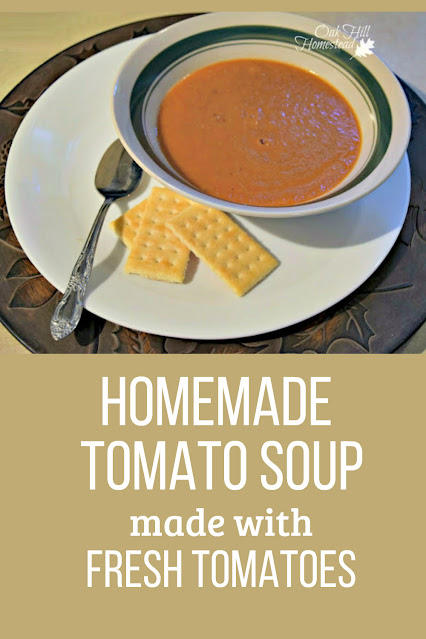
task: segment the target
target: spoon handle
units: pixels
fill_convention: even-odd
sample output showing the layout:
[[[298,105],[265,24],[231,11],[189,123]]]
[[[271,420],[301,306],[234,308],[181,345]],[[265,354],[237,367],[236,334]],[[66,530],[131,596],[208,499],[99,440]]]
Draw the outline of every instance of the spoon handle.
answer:
[[[115,198],[106,198],[99,211],[82,250],[74,266],[69,282],[62,298],[58,304],[51,318],[50,328],[52,336],[56,341],[64,338],[74,331],[79,322],[83,308],[83,302],[87,286],[91,273],[96,249],[101,229],[108,209]]]

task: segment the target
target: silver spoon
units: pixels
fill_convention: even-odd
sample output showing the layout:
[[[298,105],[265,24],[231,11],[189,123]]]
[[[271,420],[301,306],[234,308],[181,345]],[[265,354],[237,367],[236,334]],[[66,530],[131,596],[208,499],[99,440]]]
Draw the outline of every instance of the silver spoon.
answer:
[[[89,278],[91,274],[95,253],[101,229],[109,206],[116,200],[132,193],[139,184],[142,174],[142,170],[132,159],[125,150],[120,141],[116,140],[107,150],[103,156],[98,167],[95,178],[95,185],[97,189],[105,198],[91,229],[89,235],[73,269],[68,285],[61,300],[54,311],[50,325],[52,337],[56,340],[62,339],[74,331],[80,320],[83,308],[83,302]]]

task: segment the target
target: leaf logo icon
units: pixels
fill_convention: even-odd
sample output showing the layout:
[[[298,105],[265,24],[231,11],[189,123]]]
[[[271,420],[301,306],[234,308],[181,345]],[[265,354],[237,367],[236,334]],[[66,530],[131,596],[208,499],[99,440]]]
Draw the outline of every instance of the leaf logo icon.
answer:
[[[360,43],[356,48],[354,56],[353,55],[351,59],[356,56],[359,57],[367,57],[367,56],[372,54],[373,53],[372,49],[374,48],[374,42],[373,40],[369,38],[368,40],[361,39]]]

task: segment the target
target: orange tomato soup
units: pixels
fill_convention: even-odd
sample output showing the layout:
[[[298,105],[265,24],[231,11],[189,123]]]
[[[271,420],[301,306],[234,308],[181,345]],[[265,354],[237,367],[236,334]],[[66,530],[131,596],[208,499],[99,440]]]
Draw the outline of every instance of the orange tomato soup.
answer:
[[[240,204],[270,207],[297,205],[322,196],[342,181],[352,168],[359,154],[361,134],[355,115],[345,98],[329,84],[312,73],[288,64],[260,59],[238,59],[214,64],[195,71],[174,85],[163,99],[158,116],[158,135],[162,150],[173,167],[199,190],[217,198]]]

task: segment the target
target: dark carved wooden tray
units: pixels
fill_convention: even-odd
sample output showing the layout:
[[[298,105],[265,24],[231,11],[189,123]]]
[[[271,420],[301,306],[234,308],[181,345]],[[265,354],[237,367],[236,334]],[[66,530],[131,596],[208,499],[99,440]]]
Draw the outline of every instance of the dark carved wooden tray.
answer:
[[[402,83],[411,107],[413,127],[409,150],[412,178],[412,192],[406,220],[396,244],[382,265],[362,287],[331,309],[301,324],[273,333],[241,341],[201,342],[175,339],[132,331],[85,312],[80,325],[73,335],[58,343],[51,338],[49,328],[50,317],[61,294],[40,275],[21,249],[9,222],[4,195],[4,176],[8,153],[15,133],[25,115],[45,89],[68,70],[89,57],[117,43],[157,31],[188,16],[181,15],[147,20],[123,26],[90,38],[60,53],[42,65],[23,80],[0,104],[0,320],[27,348],[36,353],[338,353],[389,353],[395,351],[426,319],[426,173],[424,159],[426,144],[426,106],[410,88]]]

